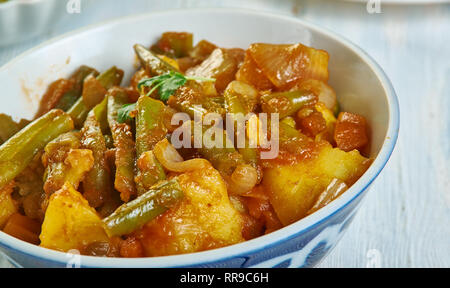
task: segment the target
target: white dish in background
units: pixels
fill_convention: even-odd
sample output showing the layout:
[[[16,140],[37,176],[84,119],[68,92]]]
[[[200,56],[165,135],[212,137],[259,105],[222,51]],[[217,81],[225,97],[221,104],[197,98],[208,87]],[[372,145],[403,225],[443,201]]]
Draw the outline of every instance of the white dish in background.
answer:
[[[379,0],[381,4],[386,4],[405,5],[410,5],[419,4],[423,5],[430,4],[439,4],[450,3],[450,0]],[[376,2],[373,0],[345,0],[343,1],[352,2],[362,2],[366,3],[371,2]]]
[[[0,47],[18,43],[40,35],[48,31],[60,18],[65,13],[66,1],[62,0],[11,0],[4,3],[0,3]]]

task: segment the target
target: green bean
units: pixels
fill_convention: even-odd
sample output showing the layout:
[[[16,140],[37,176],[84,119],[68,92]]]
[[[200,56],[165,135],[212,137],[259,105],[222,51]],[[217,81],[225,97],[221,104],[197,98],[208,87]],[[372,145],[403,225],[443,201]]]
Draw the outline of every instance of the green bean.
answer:
[[[69,131],[73,129],[73,122],[69,115],[61,110],[56,109],[50,111],[30,124],[12,137],[0,147],[0,187],[2,187],[12,180],[28,166],[38,152],[42,150],[45,146],[49,142],[61,134]]]
[[[83,182],[84,194],[85,197],[89,202],[91,206],[97,208],[104,204],[106,199],[111,193],[111,187],[110,183],[111,178],[105,155],[106,151],[107,151],[105,139],[103,135],[99,118],[103,117],[104,111],[107,111],[102,106],[106,106],[106,97],[105,100],[94,108],[88,115],[82,130],[81,129],[82,136],[81,140],[82,148],[89,149],[92,151],[94,159],[94,164],[91,170],[87,174]]]
[[[251,86],[247,84],[238,81],[234,81],[229,84],[224,93],[225,105],[228,113],[230,113],[234,120],[238,120],[236,114],[241,114],[243,117],[253,110],[251,107],[254,106],[251,104],[249,105],[244,101],[246,97],[248,100],[247,102],[257,102],[258,91]],[[238,151],[243,157],[245,162],[249,164],[255,168],[259,171],[260,170],[258,162],[259,162],[259,153],[258,149],[249,147],[249,142],[246,136],[245,139],[245,147],[238,147]],[[258,175],[259,181],[262,175]],[[236,134],[238,126],[237,128],[235,124]]]
[[[227,132],[219,128],[219,130],[215,133],[223,133],[222,135],[223,143],[220,145],[224,148],[217,147],[212,144],[210,148],[202,144],[200,148],[196,147],[198,151],[205,158],[210,161],[214,168],[216,168],[222,175],[227,177],[231,176],[237,166],[245,163],[243,156],[237,151],[228,137]],[[210,138],[206,134],[210,128],[209,127],[191,122],[192,135],[194,135],[194,129],[202,130],[202,137],[204,143],[206,137]],[[198,128],[194,128],[195,125]]]
[[[123,71],[114,66],[109,69],[101,74],[96,78],[97,80],[105,90],[108,90],[114,86],[119,86],[123,78]],[[74,121],[76,127],[78,128],[82,127],[83,124],[90,110],[90,109],[85,103],[82,96],[76,102],[69,110],[68,112],[71,116]],[[92,93],[89,91],[83,91],[83,94],[87,94]]]
[[[65,111],[69,110],[81,96],[84,79],[90,75],[97,77],[99,73],[93,68],[82,65],[78,70],[74,72],[70,78],[74,80],[75,82],[73,89],[65,93],[59,100],[55,107],[56,108]]]
[[[180,72],[172,66],[141,45],[137,44],[134,47],[136,53],[141,63],[142,67],[144,67],[151,77],[165,74],[172,71]]]
[[[135,144],[133,137],[132,128],[128,123],[119,123],[117,119],[118,110],[124,105],[128,103],[128,97],[125,91],[120,88],[112,89],[108,92],[108,121],[111,130],[115,148],[115,160],[116,170],[114,186],[121,194],[121,198],[124,202],[128,202],[132,196],[136,195],[136,189],[134,179],[134,174],[136,153]]]
[[[165,106],[162,102],[151,98],[147,96],[141,96],[137,103],[136,130],[136,148],[138,159],[138,173],[137,178],[138,194],[142,194],[159,180],[165,179],[165,174],[163,168],[153,155],[144,155],[144,153],[153,150],[154,146],[161,140],[164,139],[168,131],[164,124],[163,117]]]
[[[285,117],[290,116],[297,112],[298,110],[307,105],[314,105],[317,101],[317,96],[310,92],[305,90],[297,90],[299,91],[278,92],[270,94],[263,95],[261,98],[261,107],[263,112],[268,113],[279,113],[279,118],[282,119]]]
[[[140,196],[136,199],[119,207],[113,214],[103,220],[107,229],[106,230],[109,236],[119,236],[131,233],[140,228],[148,222],[160,215],[177,204],[183,197],[183,192],[179,184],[176,179],[171,179],[173,180],[163,182],[153,187],[148,191]]]
[[[220,102],[215,98],[209,97],[203,93],[195,86],[195,82],[191,82],[186,86],[182,87],[177,90],[174,96],[169,98],[167,104],[174,109],[187,114],[193,119],[195,114],[199,114],[216,113],[225,116],[226,111]]]
[[[174,58],[179,58],[188,56],[193,48],[193,34],[185,32],[164,32],[161,37],[157,44],[152,46],[152,51],[161,54]]]

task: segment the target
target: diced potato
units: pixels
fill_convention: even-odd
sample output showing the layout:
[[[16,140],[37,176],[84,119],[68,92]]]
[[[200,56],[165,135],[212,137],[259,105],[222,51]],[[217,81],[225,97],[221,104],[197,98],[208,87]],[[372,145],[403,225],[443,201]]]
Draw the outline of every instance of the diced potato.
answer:
[[[278,88],[286,88],[291,87],[303,80],[308,79],[315,79],[323,81],[328,81],[328,64],[329,56],[327,52],[323,50],[319,50],[299,44],[288,45],[282,45],[257,43],[251,45],[248,50],[256,65],[273,84]]]
[[[73,249],[77,249],[81,251],[88,245],[95,242],[108,242],[108,237],[104,229],[103,223],[96,211],[91,207],[86,199],[67,182],[63,188],[51,196],[42,227],[42,231],[40,237],[42,247],[63,251],[67,251]]]
[[[234,80],[235,75],[238,69],[238,60],[233,50],[228,51],[230,50],[218,48],[217,47],[207,59],[197,66],[187,70],[186,73],[189,76],[196,76],[216,79],[215,85],[217,90],[221,92],[224,91],[227,86],[230,82]]]
[[[188,172],[177,177],[185,196],[184,200],[177,206],[149,223],[137,233],[144,247],[147,256],[154,256],[169,255],[201,251],[233,244],[243,241],[242,233],[243,221],[240,214],[234,207],[228,198],[226,186],[218,171],[209,164],[209,167]]]
[[[0,190],[0,229],[3,229],[4,226],[8,220],[10,216],[17,212],[18,210],[17,206],[14,200],[12,199],[11,194],[13,190],[14,186],[14,182],[10,182],[12,183],[8,184],[1,189]]]
[[[269,194],[271,203],[284,226],[290,224],[304,217],[320,195],[334,178],[342,180],[349,186],[353,184],[367,169],[371,162],[370,160],[360,155],[358,151],[345,152],[336,148],[332,148],[330,144],[323,144],[317,157],[307,160],[302,161],[294,165],[279,166],[274,168],[269,168],[264,171],[263,185]]]
[[[10,217],[7,222],[3,230],[6,233],[14,237],[26,242],[33,244],[38,245],[39,243],[40,224],[39,222],[18,213],[16,213]]]

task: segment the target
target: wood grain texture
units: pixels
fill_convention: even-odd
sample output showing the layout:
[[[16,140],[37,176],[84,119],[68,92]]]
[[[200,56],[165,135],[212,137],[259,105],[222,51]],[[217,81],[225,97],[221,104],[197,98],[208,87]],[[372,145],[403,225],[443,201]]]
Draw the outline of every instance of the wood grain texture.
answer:
[[[319,267],[450,267],[450,89],[450,4],[438,5],[399,6],[383,4],[379,14],[368,14],[365,4],[318,0],[303,1],[297,0],[211,0],[131,1],[109,0],[82,0],[82,14],[68,15],[51,31],[38,39],[11,47],[0,49],[0,66],[27,49],[45,40],[78,27],[124,15],[174,8],[199,7],[241,7],[275,12],[302,18],[325,27],[347,38],[361,47],[381,65],[391,80],[398,95],[401,108],[401,131],[396,150],[386,168],[374,183],[354,221],[341,241]],[[0,268],[10,266],[0,255]]]

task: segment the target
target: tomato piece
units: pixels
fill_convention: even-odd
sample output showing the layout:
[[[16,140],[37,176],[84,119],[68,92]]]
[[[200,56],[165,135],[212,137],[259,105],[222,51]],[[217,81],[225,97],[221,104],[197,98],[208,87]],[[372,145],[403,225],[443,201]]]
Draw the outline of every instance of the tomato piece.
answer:
[[[314,137],[323,131],[327,128],[327,124],[325,120],[320,112],[315,111],[306,117],[300,120],[300,125],[302,132],[311,137]]]
[[[366,121],[364,117],[359,115],[347,112],[341,112],[338,117],[336,125],[335,130],[334,138],[336,142],[338,148],[342,150],[347,152],[356,149],[362,148],[367,145],[368,141]]]
[[[135,237],[131,236],[132,237],[129,237],[121,243],[120,248],[120,257],[131,258],[145,257],[145,252],[143,247],[140,241]]]

